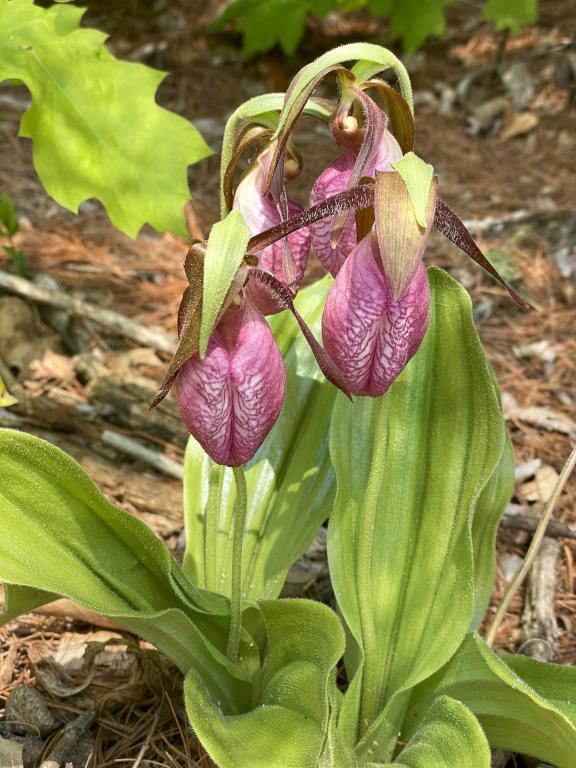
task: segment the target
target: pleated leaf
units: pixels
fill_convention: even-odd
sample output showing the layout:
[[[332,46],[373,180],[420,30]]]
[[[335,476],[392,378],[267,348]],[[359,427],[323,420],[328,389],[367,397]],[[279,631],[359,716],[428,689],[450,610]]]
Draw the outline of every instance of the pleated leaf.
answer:
[[[318,602],[306,600],[276,600],[263,602],[260,607],[266,626],[268,649],[266,665],[255,685],[252,706],[241,712],[231,712],[207,691],[201,671],[193,670],[187,676],[184,687],[187,712],[193,728],[211,757],[220,768],[315,768],[323,750],[335,686],[334,669],[344,649],[344,634],[338,618],[330,609]]]
[[[379,399],[358,398],[354,404],[339,396],[333,411],[330,451],[337,478],[337,495],[329,526],[328,551],[331,575],[339,609],[350,633],[346,662],[350,684],[340,716],[341,727],[366,760],[386,758],[399,727],[403,701],[410,688],[439,669],[459,647],[471,621],[474,596],[474,565],[471,532],[473,507],[502,454],[505,437],[504,424],[491,373],[473,324],[470,299],[464,289],[440,269],[429,269],[431,296],[430,326],[421,348],[390,390]]]
[[[561,667],[515,656],[498,656],[477,636],[469,634],[448,664],[414,692],[405,723],[406,733],[411,732],[437,696],[446,695],[456,698],[468,707],[479,720],[492,747],[504,749],[529,755],[560,768],[572,768],[576,763],[576,670],[572,667]]]

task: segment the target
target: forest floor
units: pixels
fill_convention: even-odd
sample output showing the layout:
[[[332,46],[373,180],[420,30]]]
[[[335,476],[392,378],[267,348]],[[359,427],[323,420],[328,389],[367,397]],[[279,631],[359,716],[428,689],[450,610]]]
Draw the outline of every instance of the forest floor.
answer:
[[[442,196],[468,224],[481,247],[535,309],[523,312],[492,279],[440,237],[434,235],[425,260],[448,269],[471,293],[479,332],[502,389],[504,410],[516,454],[517,486],[498,535],[498,572],[488,622],[531,539],[529,529],[547,501],[576,437],[576,176],[573,159],[576,153],[576,19],[565,21],[567,2],[548,0],[537,25],[507,39],[479,20],[469,4],[450,8],[448,34],[408,59],[415,91],[417,152],[436,168]],[[69,293],[85,304],[112,309],[158,332],[157,342],[144,347],[120,335],[112,335],[92,320],[0,290],[0,372],[20,404],[0,413],[0,426],[16,426],[51,440],[74,456],[111,500],[149,524],[178,557],[182,549],[181,467],[186,435],[171,399],[153,413],[147,409],[169,359],[162,344],[175,335],[176,312],[185,283],[182,267],[187,242],[172,235],[159,236],[147,229],[133,242],[113,229],[98,202],[87,201],[75,217],[48,198],[34,174],[30,142],[17,139],[18,123],[28,99],[25,89],[5,88],[0,91],[0,193],[10,193],[21,225],[12,245],[24,254],[33,281],[51,294]],[[36,684],[54,719],[67,723],[85,711],[95,713],[78,738],[73,765],[103,768],[114,765],[208,766],[209,762],[184,724],[178,677],[144,645],[128,644],[114,628],[94,626],[78,617],[35,614],[23,617],[0,631],[0,712],[9,695],[24,684]],[[218,216],[218,149],[226,118],[241,100],[265,91],[284,90],[295,71],[309,59],[342,42],[365,38],[382,43],[383,25],[356,13],[344,19],[336,14],[310,28],[298,54],[288,59],[278,52],[244,63],[231,36],[207,37],[204,26],[219,4],[180,0],[153,14],[127,2],[124,14],[117,3],[92,3],[87,20],[111,33],[110,46],[114,54],[172,72],[159,89],[159,102],[193,120],[217,154],[190,170],[191,188],[200,224],[206,233]],[[530,593],[519,590],[500,628],[495,648],[531,653],[561,664],[576,664],[576,475],[566,486],[553,514],[555,523],[533,572]],[[294,193],[304,204],[307,184],[335,156],[321,132],[306,124],[297,137],[307,168]],[[108,642],[86,690],[71,696],[88,642]],[[535,605],[552,617],[552,625],[538,627],[545,642],[534,643],[534,604],[552,583],[550,605]],[[134,443],[169,461],[152,464],[134,459]],[[0,240],[0,272],[14,271],[13,263]],[[312,264],[309,280],[320,274],[318,264]]]

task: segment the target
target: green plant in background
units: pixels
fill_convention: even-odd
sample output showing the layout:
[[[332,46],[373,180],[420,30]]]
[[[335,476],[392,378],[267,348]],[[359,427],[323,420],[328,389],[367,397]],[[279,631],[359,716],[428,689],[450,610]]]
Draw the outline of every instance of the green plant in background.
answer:
[[[194,127],[183,118],[160,107],[155,101],[155,93],[165,74],[140,64],[119,61],[104,47],[106,37],[101,31],[79,27],[84,10],[64,3],[45,9],[34,5],[32,0],[0,0],[0,83],[5,80],[24,84],[31,91],[32,103],[21,120],[20,135],[34,141],[34,166],[46,190],[57,202],[75,212],[84,200],[95,197],[104,205],[113,224],[128,235],[135,236],[145,222],[158,230],[186,234],[183,207],[189,197],[187,167],[210,154],[210,150]]]
[[[242,35],[242,51],[247,56],[264,53],[279,45],[287,55],[294,54],[303,37],[308,16],[323,19],[330,11],[337,10],[344,12],[365,8],[376,18],[384,17],[388,20],[390,35],[393,39],[400,39],[407,54],[416,51],[429,36],[441,37],[445,30],[444,8],[456,0],[231,0],[213,26],[214,31],[221,31],[228,22],[233,22],[235,30]],[[537,17],[537,0],[486,0],[482,16],[499,30],[509,29],[516,33],[522,25],[534,23]]]
[[[13,202],[9,195],[5,194],[0,199],[0,237],[6,238],[10,244],[3,246],[4,252],[10,257],[14,271],[20,276],[27,277],[30,275],[30,269],[26,255],[22,250],[16,248],[13,242],[13,238],[19,230],[19,225],[15,213]]]
[[[409,77],[397,57],[377,46],[359,43],[333,50],[297,73],[287,94],[265,94],[241,105],[227,123],[222,158],[222,217],[206,243],[193,243],[184,266],[189,283],[179,314],[179,346],[158,397],[176,384],[180,408],[192,431],[185,462],[186,549],[181,567],[147,526],[107,501],[76,462],[46,441],[14,430],[0,430],[0,575],[7,593],[2,623],[62,595],[108,617],[152,643],[183,671],[186,709],[193,729],[219,768],[490,768],[490,746],[524,752],[561,768],[576,764],[576,671],[512,655],[498,657],[478,634],[495,578],[495,532],[513,486],[513,461],[494,377],[473,324],[467,291],[440,269],[423,267],[422,256],[432,225],[441,230],[496,276],[455,214],[440,199],[432,168],[413,153],[414,128]],[[345,152],[314,182],[315,204],[294,213],[285,187],[302,165],[291,134],[302,112],[327,122]],[[287,572],[328,518],[328,561],[338,612],[314,600],[279,598]],[[142,198],[151,207],[158,189],[141,181],[150,147],[142,143],[124,169],[127,194],[118,199],[124,222],[139,220]],[[298,292],[300,249],[312,242],[333,274]],[[313,99],[314,88],[327,76],[336,76],[341,91],[336,104]],[[258,154],[237,186],[233,168],[250,147]],[[69,156],[59,169],[61,185],[85,167]],[[400,93],[375,76],[389,67],[398,75]],[[14,1],[23,15],[26,10],[37,34],[35,5]],[[92,92],[91,110],[106,112],[109,102]],[[81,115],[67,114],[69,133],[85,123]],[[286,395],[281,413],[275,407],[279,381]],[[309,239],[295,241],[290,235],[304,231]],[[249,452],[241,467],[236,450]],[[45,31],[52,40],[54,16]],[[176,222],[174,196],[169,220]],[[225,456],[226,467],[209,455]],[[342,660],[345,676],[335,676]]]

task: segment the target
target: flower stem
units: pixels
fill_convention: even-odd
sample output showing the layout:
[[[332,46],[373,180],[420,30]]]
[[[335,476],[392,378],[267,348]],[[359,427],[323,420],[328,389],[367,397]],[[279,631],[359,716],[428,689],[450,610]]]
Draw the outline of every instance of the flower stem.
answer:
[[[236,487],[236,500],[234,514],[231,584],[231,610],[227,650],[227,655],[231,662],[236,662],[238,658],[242,621],[242,560],[243,540],[247,508],[247,494],[246,483],[243,466],[233,468]]]

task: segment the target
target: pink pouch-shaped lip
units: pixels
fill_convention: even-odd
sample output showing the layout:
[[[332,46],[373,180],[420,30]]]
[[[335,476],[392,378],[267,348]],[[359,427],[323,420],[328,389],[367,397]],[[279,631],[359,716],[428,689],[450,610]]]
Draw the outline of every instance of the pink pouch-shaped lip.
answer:
[[[206,356],[203,360],[197,354],[185,363],[179,372],[176,381],[177,398],[181,415],[189,431],[216,463],[231,466],[239,466],[253,457],[274,424],[281,410],[284,398],[286,380],[283,362],[279,348],[264,316],[246,299],[240,309],[228,310],[220,322],[209,343]]]
[[[346,381],[352,394],[359,395],[380,396],[387,390],[416,352],[425,334],[429,316],[429,288],[424,263],[420,263],[406,292],[398,301],[393,301],[392,290],[382,270],[376,237],[371,232],[356,247],[345,261],[328,295],[323,314],[322,331],[325,348],[332,357]]]

